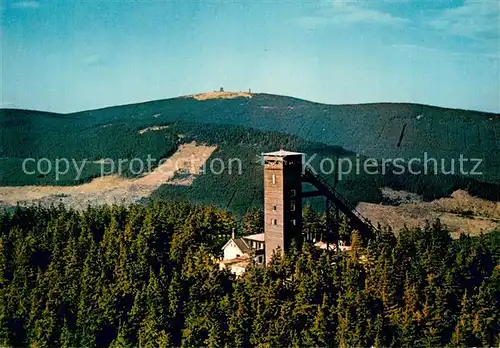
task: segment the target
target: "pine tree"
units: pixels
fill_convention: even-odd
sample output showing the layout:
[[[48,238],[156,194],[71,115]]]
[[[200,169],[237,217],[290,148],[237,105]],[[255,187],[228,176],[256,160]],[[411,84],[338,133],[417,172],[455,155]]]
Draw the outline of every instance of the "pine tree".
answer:
[[[461,306],[461,311],[459,316],[453,333],[452,340],[453,345],[458,346],[478,346],[482,344],[473,333],[473,319],[472,306],[468,297],[467,290],[462,297]]]
[[[246,235],[251,234],[255,234],[264,233],[264,214],[262,210],[253,210],[245,213],[242,219],[243,229]]]
[[[327,320],[328,314],[327,299],[326,294],[323,297],[323,301],[321,305],[317,307],[317,312],[310,330],[309,329],[309,334],[311,338],[310,345],[323,347],[328,345],[333,339],[328,329],[328,325]]]
[[[74,335],[71,331],[68,326],[67,321],[65,321],[58,341],[58,346],[66,348],[74,347],[78,344],[76,344]]]
[[[140,325],[138,336],[139,345],[144,346],[155,346],[159,338],[159,333],[163,330],[167,318],[166,317],[164,309],[163,297],[160,290],[160,284],[158,279],[151,268],[149,275],[149,280],[146,288],[145,301],[144,305],[148,307],[144,318]]]
[[[128,336],[128,328],[125,326],[121,326],[118,331],[118,334],[116,338],[110,343],[109,347],[112,348],[130,348],[134,347],[134,345],[130,343]]]
[[[78,328],[79,346],[92,347],[96,345],[96,334],[100,329],[103,319],[101,309],[98,302],[98,297],[104,282],[101,276],[101,271],[99,268],[101,264],[100,250],[94,242],[92,241],[84,262],[80,285],[81,284],[76,323]]]

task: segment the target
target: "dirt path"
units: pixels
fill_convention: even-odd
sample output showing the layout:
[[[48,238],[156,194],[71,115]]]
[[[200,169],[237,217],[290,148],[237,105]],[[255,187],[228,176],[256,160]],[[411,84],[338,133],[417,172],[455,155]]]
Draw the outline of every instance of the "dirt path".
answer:
[[[161,165],[151,172],[141,177],[134,179],[127,179],[114,175],[97,178],[86,184],[75,186],[36,186],[0,187],[0,205],[13,206],[19,203],[23,204],[30,203],[55,204],[60,203],[80,210],[88,205],[111,204],[115,203],[128,204],[150,196],[161,184],[173,184],[190,185],[198,174],[201,167],[208,159],[216,148],[212,146],[198,145],[193,142],[188,144],[181,145],[177,151]],[[178,171],[189,173],[188,177],[181,181],[172,179]]]

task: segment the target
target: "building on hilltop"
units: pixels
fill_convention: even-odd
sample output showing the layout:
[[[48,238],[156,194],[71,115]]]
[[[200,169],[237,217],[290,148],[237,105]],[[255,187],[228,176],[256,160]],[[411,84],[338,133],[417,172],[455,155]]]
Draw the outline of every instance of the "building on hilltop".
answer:
[[[241,237],[237,239],[233,236],[222,248],[223,252],[223,260],[229,260],[234,259],[245,256],[252,257],[258,263],[264,263],[264,233]]]
[[[241,237],[237,239],[233,236],[222,248],[224,256],[219,262],[221,268],[225,268],[237,275],[242,274],[247,266],[252,263],[265,266],[270,262],[275,252],[287,253],[293,245],[300,249],[305,238],[302,229],[302,200],[307,197],[314,197],[321,196],[326,198],[326,206],[327,222],[330,221],[328,217],[330,204],[334,204],[338,210],[348,217],[352,230],[363,231],[366,237],[374,230],[371,224],[359,214],[354,207],[323,179],[310,171],[304,170],[303,165],[303,153],[282,150],[262,154],[264,161],[264,233]],[[321,249],[337,251],[347,251],[351,248],[338,239],[338,230],[327,233],[326,239],[318,241],[315,237],[306,240]],[[302,187],[303,182],[311,184],[316,190],[303,192]],[[338,229],[338,222],[326,226],[328,230],[333,225]]]
[[[266,264],[270,263],[273,253],[278,249],[286,253],[294,242],[299,249],[302,243],[302,180],[301,178],[303,153],[285,151],[281,149],[280,151],[265,153],[263,154],[264,162],[264,217],[265,245],[265,260]]]
[[[223,258],[219,261],[220,269],[228,269],[233,273],[238,276],[244,273],[245,269],[253,262],[258,265],[264,265],[264,239],[265,241],[264,233],[246,236],[239,238],[235,238],[234,232],[232,238],[222,247],[223,253]]]

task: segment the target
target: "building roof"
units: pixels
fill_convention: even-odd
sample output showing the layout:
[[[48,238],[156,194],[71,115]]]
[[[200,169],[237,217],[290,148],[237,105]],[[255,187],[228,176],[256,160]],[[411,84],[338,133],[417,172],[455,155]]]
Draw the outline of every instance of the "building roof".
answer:
[[[242,239],[230,238],[222,248],[223,251],[231,242],[234,242],[243,254],[249,254],[252,250],[248,244]]]
[[[248,254],[251,252],[251,248],[247,245],[243,239],[233,239],[233,240],[238,247],[244,254]]]
[[[265,153],[261,154],[264,156],[272,156],[283,157],[297,155],[304,155],[304,153],[294,152],[288,151],[281,149],[278,151],[277,151]]]
[[[233,238],[229,238],[229,239],[226,243],[222,248],[222,250],[226,249],[227,246],[233,242],[240,250],[243,255],[248,248],[249,250],[249,247],[245,242],[240,239]]]
[[[242,236],[242,238],[251,240],[255,241],[264,242],[265,240],[265,235],[264,233],[260,233],[258,234],[249,235],[245,236]]]

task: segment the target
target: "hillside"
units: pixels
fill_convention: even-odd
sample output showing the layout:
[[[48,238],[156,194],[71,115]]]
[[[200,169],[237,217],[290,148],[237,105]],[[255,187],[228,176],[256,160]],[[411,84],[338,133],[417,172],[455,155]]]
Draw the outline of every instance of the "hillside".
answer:
[[[484,158],[484,180],[498,181],[500,177],[500,159],[496,154],[500,147],[500,115],[471,111],[440,108],[426,105],[389,103],[350,105],[326,105],[288,97],[264,94],[252,94],[251,98],[215,99],[199,100],[192,97],[184,97],[82,112],[68,115],[71,117],[82,118],[91,122],[110,122],[120,120],[149,121],[153,118],[164,122],[175,121],[183,121],[232,125],[239,125],[267,131],[274,131],[297,135],[305,139],[342,147],[350,151],[377,158],[416,157],[421,158],[426,151],[430,157],[452,159],[458,159],[461,153],[465,158]]]
[[[153,124],[163,122],[182,121],[244,126],[267,131],[275,131],[297,135],[305,139],[343,147],[351,151],[378,158],[413,157],[422,157],[424,152],[437,158],[459,158],[461,153],[467,158],[484,158],[484,180],[498,180],[500,161],[496,153],[500,148],[500,115],[480,112],[450,109],[414,104],[393,104],[389,103],[350,105],[326,105],[287,97],[264,94],[253,94],[249,96],[226,98],[202,98],[198,96],[176,98],[93,110],[64,115],[12,110],[1,110],[2,140],[6,147],[19,145],[19,138],[30,148],[45,143],[38,135],[50,136],[59,130],[74,132],[75,127],[84,132],[92,127],[112,125],[116,122],[126,122],[130,124]]]
[[[321,158],[351,157],[354,161],[356,153],[377,158],[412,157],[422,158],[423,153],[448,160],[459,158],[460,154],[467,158],[484,158],[483,175],[469,178],[457,175],[347,175],[339,184],[338,189],[352,202],[384,202],[379,188],[386,187],[421,194],[426,201],[447,196],[458,189],[464,189],[473,195],[498,201],[500,193],[500,160],[496,154],[499,150],[500,115],[408,104],[325,105],[287,97],[262,94],[219,96],[198,95],[63,115],[22,110],[0,110],[0,186],[43,185],[76,185],[85,183],[100,175],[102,161],[108,157],[114,160],[139,158],[145,161],[148,155],[157,160],[170,157],[184,144],[194,142],[218,147],[209,159],[220,158],[226,163],[232,158],[239,158],[244,166],[242,176],[225,172],[220,175],[208,174],[189,179],[190,185],[183,184],[185,174],[178,172],[173,179],[174,184],[166,181],[151,196],[156,199],[188,200],[195,203],[214,204],[235,211],[244,211],[251,207],[259,207],[262,194],[262,171],[255,155],[282,147],[317,156],[313,164],[317,168]],[[78,166],[87,161],[80,177],[75,181],[76,169],[72,168],[56,181],[54,175],[23,175],[20,171],[23,159],[28,158],[71,158]],[[129,169],[120,173],[126,177],[135,177]]]

